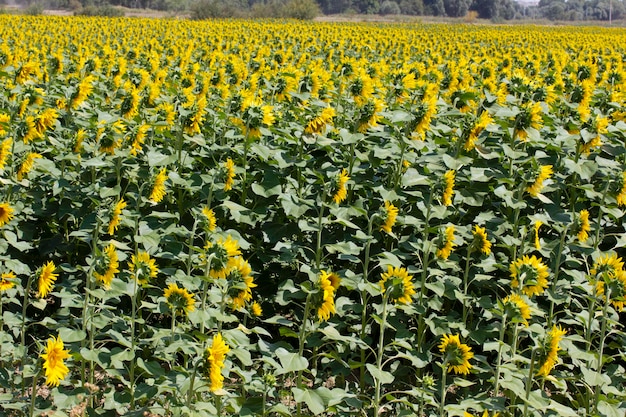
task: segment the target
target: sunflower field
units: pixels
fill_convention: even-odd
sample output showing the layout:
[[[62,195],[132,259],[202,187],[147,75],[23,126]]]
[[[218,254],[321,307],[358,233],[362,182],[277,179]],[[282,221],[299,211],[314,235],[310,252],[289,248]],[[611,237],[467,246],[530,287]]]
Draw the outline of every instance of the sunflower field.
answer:
[[[205,21],[13,16],[1,15],[0,30],[0,415],[13,416],[443,416],[623,416],[626,412],[626,288],[624,215],[626,208],[626,33],[625,29],[414,24],[396,25],[310,23],[273,21]]]

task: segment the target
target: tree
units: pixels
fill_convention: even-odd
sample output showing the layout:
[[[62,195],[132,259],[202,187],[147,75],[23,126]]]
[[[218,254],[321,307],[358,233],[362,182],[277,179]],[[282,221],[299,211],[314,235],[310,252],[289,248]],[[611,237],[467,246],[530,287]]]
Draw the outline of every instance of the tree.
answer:
[[[445,16],[445,12],[446,13],[443,0],[424,0],[424,14],[428,15],[439,16]]]
[[[470,4],[472,0],[443,0],[446,15],[452,17],[461,17],[466,15],[469,9]]]
[[[411,15],[420,15],[424,14],[424,4],[422,0],[401,0],[399,3],[400,9],[402,14]]]

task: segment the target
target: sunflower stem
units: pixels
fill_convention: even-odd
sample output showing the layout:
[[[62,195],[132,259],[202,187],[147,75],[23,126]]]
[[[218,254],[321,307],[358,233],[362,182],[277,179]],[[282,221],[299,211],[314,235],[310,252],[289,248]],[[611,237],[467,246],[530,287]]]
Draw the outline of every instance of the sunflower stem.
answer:
[[[523,413],[523,417],[527,416],[530,391],[532,386],[534,371],[534,366],[536,355],[536,349],[533,349],[530,362],[528,375],[526,383],[525,392],[525,399]]]
[[[602,212],[602,208],[604,204],[605,199],[607,195],[610,183],[608,180],[603,191],[601,202],[598,206],[598,214],[597,218],[596,223],[594,246],[594,251],[597,251],[600,241],[601,222],[603,214]]]
[[[24,299],[22,309],[21,339],[21,347],[23,350],[23,354],[21,366],[22,368],[22,375],[23,373],[27,356],[26,339],[26,315],[27,307],[29,303],[29,295],[33,279],[36,274],[31,274],[28,279],[26,288],[24,290]],[[22,382],[22,396],[24,396],[26,388],[25,385],[25,380],[23,377]]]
[[[29,417],[34,417],[35,415],[34,411],[37,392],[37,384],[39,377],[41,374],[41,369],[33,378],[32,388],[31,395],[31,399],[29,407]]]
[[[386,326],[387,311],[387,307],[389,295],[389,291],[387,291],[383,294],[382,307],[381,322],[380,327],[378,347],[377,358],[377,369],[380,375],[382,373],[382,363],[384,352],[384,333]],[[374,413],[374,417],[379,417],[379,411],[381,391],[381,381],[377,376],[375,379],[375,384]]]
[[[515,241],[519,236],[519,220],[521,209],[521,205],[518,205],[515,209],[514,216],[513,233],[513,237]],[[517,201],[523,201],[523,196],[525,188],[525,182],[521,181],[519,186],[518,193]],[[515,260],[517,259],[517,253],[518,245],[514,243],[512,247],[512,259]]]
[[[447,391],[446,379],[447,373],[448,363],[448,359],[446,358],[443,363],[442,366],[441,390],[440,393],[440,404],[439,411],[440,417],[445,417],[445,402]]]
[[[366,285],[369,283],[369,270],[370,252],[372,237],[373,222],[376,215],[374,215],[369,218],[367,232],[368,240],[365,247],[363,266],[363,284]],[[365,287],[361,291],[361,304],[362,308],[361,317],[361,326],[360,337],[362,341],[365,341],[368,317],[367,315],[368,293]],[[365,348],[361,348],[360,375],[360,387],[362,393],[365,389],[365,368],[366,352]]]
[[[322,233],[323,229],[322,225],[323,221],[324,203],[322,200],[319,212],[318,221],[318,225],[316,245],[315,256],[315,264],[318,271],[320,269],[322,253]]]
[[[465,323],[467,326],[467,321],[466,321],[468,313],[468,308],[467,301],[469,273],[470,267],[470,262],[472,251],[472,246],[469,246],[465,264],[463,279],[463,316],[462,323]]]
[[[306,298],[303,318],[298,340],[299,340],[299,344],[298,357],[301,358],[304,352],[304,346],[306,339],[306,327],[311,307],[311,293],[308,293]],[[303,370],[299,370],[297,374],[296,381],[296,386],[298,389],[302,389],[302,382]],[[301,415],[301,405],[299,402],[297,405],[297,416],[300,417]]]
[[[601,377],[602,375],[601,373],[603,365],[603,354],[605,342],[607,323],[607,311],[610,300],[610,287],[606,284],[606,300],[603,307],[602,311],[601,322],[600,339],[599,343],[597,367],[596,366],[597,377],[598,381],[602,381]],[[602,383],[595,387],[594,402],[594,411],[593,415],[599,415],[598,410],[598,406]]]
[[[136,340],[135,337],[136,323],[137,305],[137,295],[139,290],[138,285],[139,273],[140,269],[137,267],[133,281],[133,294],[131,298],[131,348],[132,360],[130,361],[129,368],[130,400],[130,407],[131,411],[134,407],[135,393],[134,381]]]
[[[554,278],[552,281],[551,289],[550,291],[552,296],[554,295],[558,279],[560,269],[561,259],[563,249],[566,237],[569,227],[566,226],[562,232],[556,257],[555,262],[553,268],[554,274]],[[554,314],[554,307],[555,305],[553,297],[551,297],[550,307],[547,324],[547,328],[551,327]]]
[[[505,312],[502,317],[502,320],[499,337],[499,341],[497,357],[496,366],[496,373],[494,383],[494,397],[498,398],[499,390],[499,380],[501,367],[502,355],[502,348],[504,344],[504,335],[506,327],[507,316]]]

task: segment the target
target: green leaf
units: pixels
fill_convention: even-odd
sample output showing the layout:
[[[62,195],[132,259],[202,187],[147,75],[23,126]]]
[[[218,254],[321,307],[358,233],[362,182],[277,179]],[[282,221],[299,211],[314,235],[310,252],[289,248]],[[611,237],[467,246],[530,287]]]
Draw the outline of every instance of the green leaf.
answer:
[[[290,372],[295,372],[307,369],[309,364],[308,360],[304,357],[300,356],[296,353],[292,353],[281,347],[281,348],[276,349],[275,354],[279,359],[282,369],[278,370],[277,375],[278,375]]]
[[[375,379],[380,381],[383,384],[389,384],[393,382],[395,378],[390,372],[385,371],[378,369],[374,364],[366,363],[366,367],[368,371]]]
[[[81,341],[86,339],[86,335],[85,331],[80,330],[75,330],[67,328],[61,328],[58,333],[60,338],[66,343],[72,343]]]
[[[316,391],[309,389],[301,389],[294,387],[292,390],[296,402],[300,403],[304,402],[306,404],[310,411],[317,415],[321,414],[326,410],[326,406],[322,398]]]

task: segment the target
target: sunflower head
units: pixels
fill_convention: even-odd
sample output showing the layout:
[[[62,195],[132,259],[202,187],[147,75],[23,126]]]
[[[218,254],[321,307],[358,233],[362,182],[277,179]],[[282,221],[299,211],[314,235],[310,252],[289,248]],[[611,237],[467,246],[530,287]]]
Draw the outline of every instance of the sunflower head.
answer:
[[[468,375],[472,366],[469,361],[474,355],[469,346],[460,342],[459,335],[451,335],[443,335],[439,346],[439,352],[443,355],[444,365],[447,365],[448,372],[453,371],[457,374],[461,374]]]
[[[0,275],[0,292],[2,292],[10,289],[14,287],[15,285],[15,280],[16,276],[15,273],[11,272],[5,272]]]
[[[331,315],[336,313],[334,299],[336,290],[339,286],[340,279],[338,275],[334,273],[326,271],[321,271],[319,275],[317,283],[318,295],[316,298],[317,302],[313,303],[317,306],[317,313],[319,321],[328,321]]]
[[[195,302],[193,294],[189,292],[184,288],[179,288],[176,283],[170,283],[164,291],[164,296],[171,310],[174,315],[183,313],[187,315],[195,309],[194,301]]]
[[[9,203],[3,202],[5,203],[0,203],[0,226],[2,226],[9,222],[14,216],[14,210],[10,205]]]
[[[485,255],[489,255],[491,252],[491,243],[488,239],[487,233],[485,228],[475,225],[473,232],[473,241],[471,245],[472,250],[481,252]]]
[[[145,285],[152,279],[156,277],[159,271],[155,260],[151,258],[147,252],[140,251],[137,255],[132,255],[131,260],[129,263],[129,269],[140,285]]]
[[[210,266],[210,275],[212,278],[221,279],[226,278],[226,275],[230,272],[229,262],[233,257],[240,256],[241,254],[238,241],[234,239],[230,235],[225,239],[220,237],[213,243],[209,241],[205,247],[205,257],[206,261]]]
[[[391,266],[388,266],[387,272],[381,274],[381,279],[379,283],[382,292],[387,294],[388,299],[394,302],[402,304],[410,304],[412,300],[411,296],[416,293],[412,280],[412,275],[409,275],[407,270],[403,267],[395,268]]]
[[[522,323],[528,327],[528,320],[531,316],[531,312],[530,307],[524,298],[518,294],[513,293],[502,300],[501,304],[503,312],[508,317],[511,322],[516,323]]]
[[[543,263],[541,259],[534,256],[530,257],[526,255],[510,264],[510,269],[512,281],[511,284],[514,289],[519,289],[525,294],[530,297],[534,295],[540,295],[547,288],[548,284],[549,271],[547,266]]]

